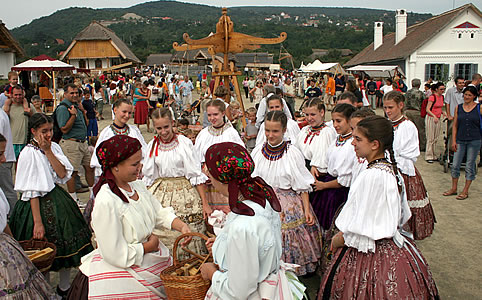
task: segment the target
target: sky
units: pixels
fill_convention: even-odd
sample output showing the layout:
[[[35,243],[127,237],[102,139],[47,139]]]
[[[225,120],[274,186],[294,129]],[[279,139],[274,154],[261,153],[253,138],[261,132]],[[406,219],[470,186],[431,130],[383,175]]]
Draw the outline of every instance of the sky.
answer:
[[[403,8],[409,11],[425,13],[439,14],[443,12],[468,3],[472,3],[482,11],[482,0],[421,0],[388,1],[386,0],[345,0],[341,1],[325,0],[269,0],[260,2],[259,0],[210,0],[192,1],[184,0],[183,2],[211,5],[212,6],[225,6],[229,7],[236,6],[305,6],[330,7],[353,7],[374,8],[392,10]],[[47,16],[58,10],[75,6],[80,7],[103,8],[108,7],[113,8],[128,7],[149,1],[133,0],[45,0],[41,1],[37,0],[21,0],[13,1],[10,0],[6,1],[2,1],[2,13],[0,13],[0,20],[10,29],[29,23],[33,20],[43,16]]]

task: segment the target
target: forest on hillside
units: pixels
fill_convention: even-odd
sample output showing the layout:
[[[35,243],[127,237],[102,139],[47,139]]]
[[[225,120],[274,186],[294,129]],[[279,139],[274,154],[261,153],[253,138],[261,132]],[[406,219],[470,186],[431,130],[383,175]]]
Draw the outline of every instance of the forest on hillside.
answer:
[[[210,32],[215,31],[215,25],[221,14],[221,9],[217,7],[169,1],[154,1],[133,6],[129,8],[103,9],[80,8],[76,7],[60,10],[51,15],[34,20],[30,23],[11,30],[12,33],[26,51],[29,57],[44,54],[56,57],[66,49],[75,36],[93,20],[100,21],[116,33],[143,62],[150,53],[172,53],[172,42],[182,42],[182,34],[186,32],[195,39],[207,36]],[[234,7],[228,9],[228,13],[235,25],[235,31],[266,38],[273,37],[284,31],[289,35],[283,45],[293,57],[297,66],[303,61],[308,62],[313,49],[331,49],[326,57],[321,57],[322,60],[345,62],[351,57],[343,57],[338,49],[350,49],[356,54],[373,41],[373,21],[384,21],[384,33],[394,31],[395,12],[391,11],[357,8],[289,7]],[[428,19],[430,14],[408,13],[408,25]],[[267,45],[256,51],[267,51],[273,54],[276,62],[280,51],[280,45]],[[127,13],[138,15],[138,19],[126,19],[122,17]],[[61,39],[66,42],[60,45],[55,39]]]

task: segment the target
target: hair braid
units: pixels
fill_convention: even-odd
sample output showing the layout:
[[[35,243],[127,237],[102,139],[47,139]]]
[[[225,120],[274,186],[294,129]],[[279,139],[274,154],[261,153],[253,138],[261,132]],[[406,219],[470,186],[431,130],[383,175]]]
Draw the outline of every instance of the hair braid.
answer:
[[[397,165],[397,163],[395,159],[393,148],[391,145],[387,150],[388,150],[390,158],[391,166],[392,164],[393,171],[397,180],[398,189],[399,193],[402,193],[402,181],[400,177],[399,171]]]

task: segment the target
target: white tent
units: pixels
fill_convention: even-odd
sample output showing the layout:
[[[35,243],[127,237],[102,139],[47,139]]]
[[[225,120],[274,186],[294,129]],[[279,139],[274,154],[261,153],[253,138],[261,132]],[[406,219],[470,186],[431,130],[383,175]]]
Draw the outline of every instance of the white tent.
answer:
[[[365,73],[372,78],[381,77],[383,78],[392,77],[397,73],[405,77],[404,73],[398,65],[357,65],[359,66],[352,67],[347,69],[347,71],[354,72],[363,72]]]
[[[318,60],[316,60],[312,63],[307,64],[309,65],[304,66],[300,66],[300,70],[304,72],[329,72],[335,74],[340,74],[340,73],[344,74],[345,72],[341,65],[338,63],[323,63]]]

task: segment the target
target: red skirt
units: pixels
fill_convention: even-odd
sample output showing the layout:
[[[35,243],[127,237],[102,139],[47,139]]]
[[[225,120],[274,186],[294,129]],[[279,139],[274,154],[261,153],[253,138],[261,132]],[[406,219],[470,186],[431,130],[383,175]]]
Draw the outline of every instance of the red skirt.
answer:
[[[434,223],[436,222],[434,212],[421,176],[418,170],[415,167],[415,176],[410,176],[403,174],[402,175],[404,182],[407,195],[408,204],[410,208],[412,216],[404,226],[404,230],[412,232],[415,240],[421,240],[431,235],[434,229]]]
[[[146,100],[142,101],[137,101],[135,107],[134,124],[147,124],[148,120],[148,105]]]
[[[355,248],[347,247],[338,249],[327,272],[323,275],[320,291],[318,295],[318,300],[341,299],[375,300],[380,299],[439,299],[437,288],[425,259],[421,255],[412,240],[407,241],[404,247],[400,248],[390,239],[377,240],[375,253],[362,253]]]

